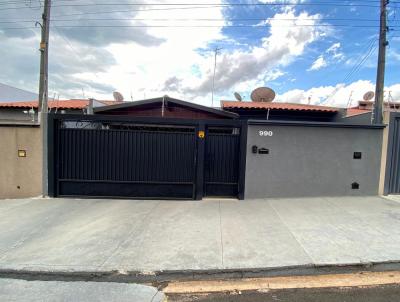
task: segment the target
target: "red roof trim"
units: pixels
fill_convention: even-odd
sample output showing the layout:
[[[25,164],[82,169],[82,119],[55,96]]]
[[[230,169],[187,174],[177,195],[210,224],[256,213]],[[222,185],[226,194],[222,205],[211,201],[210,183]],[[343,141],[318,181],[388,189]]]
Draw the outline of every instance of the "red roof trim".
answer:
[[[268,109],[277,110],[300,111],[305,111],[328,112],[337,112],[340,110],[337,108],[329,107],[325,106],[309,105],[302,104],[284,103],[272,103],[252,102],[248,102],[226,101],[221,101],[222,108],[225,109]]]

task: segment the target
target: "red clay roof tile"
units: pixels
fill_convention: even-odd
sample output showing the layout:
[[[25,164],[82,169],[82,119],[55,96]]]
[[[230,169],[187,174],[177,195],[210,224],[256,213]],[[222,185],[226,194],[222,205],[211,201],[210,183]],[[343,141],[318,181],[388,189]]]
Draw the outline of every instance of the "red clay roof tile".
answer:
[[[352,108],[348,108],[346,113],[346,117],[356,116],[362,114],[369,113],[372,111],[367,109]]]
[[[331,112],[338,112],[340,109],[336,108],[324,106],[310,105],[301,104],[285,103],[280,103],[272,102],[274,103],[258,102],[249,102],[227,101],[221,101],[222,108],[225,109],[269,109],[278,110],[301,111],[308,111]]]
[[[87,107],[89,103],[89,100],[85,99],[72,99],[68,100],[49,100],[48,103],[48,108],[51,109],[57,108],[60,109],[83,109]],[[28,102],[0,102],[0,108],[38,108],[38,101],[30,101]],[[105,104],[112,104],[117,103],[114,101],[99,101]]]

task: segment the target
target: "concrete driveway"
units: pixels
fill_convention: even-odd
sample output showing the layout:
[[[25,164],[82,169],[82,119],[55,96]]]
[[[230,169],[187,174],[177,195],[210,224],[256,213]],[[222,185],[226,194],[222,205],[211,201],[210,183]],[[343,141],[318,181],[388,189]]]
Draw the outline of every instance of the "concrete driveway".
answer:
[[[332,264],[336,265],[394,261],[400,260],[400,203],[378,197],[276,199],[244,201],[223,200],[183,201],[86,200],[64,199],[0,200],[0,270],[48,271],[53,272],[139,271],[146,272],[165,270],[185,270],[272,268],[312,264],[319,265]]]

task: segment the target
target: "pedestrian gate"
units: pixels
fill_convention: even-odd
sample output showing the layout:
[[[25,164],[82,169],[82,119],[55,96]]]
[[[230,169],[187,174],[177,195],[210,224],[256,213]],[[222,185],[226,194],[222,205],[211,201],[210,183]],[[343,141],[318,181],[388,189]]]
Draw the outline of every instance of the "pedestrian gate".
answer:
[[[200,138],[198,134],[201,125],[194,123],[167,123],[166,119],[159,123],[139,121],[127,121],[112,117],[98,121],[98,116],[81,118],[61,115],[51,115],[50,122],[49,144],[52,148],[49,153],[49,192],[51,196],[111,197],[193,199],[198,199],[204,196],[223,196],[238,197],[241,191],[239,179],[240,153],[241,144],[240,127],[212,126],[205,126],[206,137]]]
[[[240,128],[210,127],[208,130],[206,142],[205,167],[205,196],[237,196],[238,192],[238,183],[240,135]]]

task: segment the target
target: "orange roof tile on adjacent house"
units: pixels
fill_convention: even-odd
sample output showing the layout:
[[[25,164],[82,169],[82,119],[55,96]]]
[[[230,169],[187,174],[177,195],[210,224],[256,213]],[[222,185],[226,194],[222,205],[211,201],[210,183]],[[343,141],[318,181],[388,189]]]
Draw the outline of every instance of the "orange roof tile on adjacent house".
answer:
[[[281,103],[253,102],[249,102],[227,101],[221,101],[221,105],[223,109],[269,109],[278,110],[301,111],[307,111],[330,112],[337,112],[340,110],[337,108],[329,107],[325,106],[309,105],[301,104],[285,103]]]
[[[89,104],[89,100],[85,99],[72,99],[68,100],[48,100],[48,108],[51,109],[86,109]],[[28,102],[3,102],[5,103],[0,102],[0,108],[38,108],[38,101],[30,101]],[[106,105],[111,105],[117,103],[114,101],[98,101]]]
[[[122,102],[118,102],[113,100],[96,100],[96,101],[101,103],[105,105],[112,105],[119,104]]]
[[[49,109],[57,108],[62,109],[83,109],[87,107],[89,102],[88,100],[50,100],[52,101],[48,101],[48,105]],[[0,107],[5,108],[3,107],[10,108],[38,108],[38,101],[31,101],[29,102],[10,102],[0,103]]]
[[[372,111],[367,109],[352,108],[348,108],[346,112],[346,117],[350,117],[359,115],[367,113],[369,113]]]

